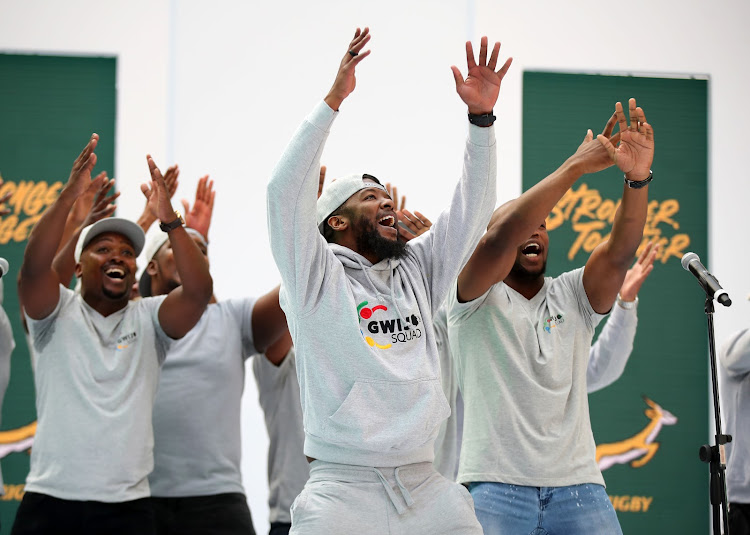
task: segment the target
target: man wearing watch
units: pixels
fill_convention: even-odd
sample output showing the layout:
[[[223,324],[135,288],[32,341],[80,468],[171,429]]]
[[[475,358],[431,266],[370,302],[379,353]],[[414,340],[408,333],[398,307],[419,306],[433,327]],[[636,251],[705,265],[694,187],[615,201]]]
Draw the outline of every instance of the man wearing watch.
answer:
[[[486,534],[547,532],[574,533],[622,533],[595,459],[595,446],[588,413],[587,368],[595,325],[611,310],[630,264],[640,244],[647,214],[648,184],[654,149],[653,130],[633,98],[629,101],[630,126],[620,103],[601,135],[595,140],[590,129],[576,152],[559,169],[514,200],[496,209],[486,235],[461,273],[448,303],[449,338],[464,402],[464,430],[457,481],[467,484],[475,502],[476,512]],[[549,240],[544,219],[566,191],[580,176],[610,167],[614,162],[625,174],[622,201],[614,220],[610,238],[593,251],[584,267],[553,278],[544,278]],[[619,123],[619,134],[611,136],[615,123]]]
[[[61,240],[66,218],[77,198],[90,186],[98,137],[95,133],[74,163],[69,180],[56,201],[46,211],[30,234],[20,274],[18,287],[36,357],[35,379],[38,423],[25,494],[16,516],[12,534],[76,533],[81,534],[153,534],[153,523],[147,476],[153,467],[151,414],[161,365],[171,342],[184,336],[199,320],[212,294],[212,281],[204,257],[181,225],[174,226],[175,217],[162,175],[150,157],[151,186],[141,186],[147,196],[156,195],[157,216],[169,226],[175,261],[184,284],[163,297],[130,301],[131,288],[135,278],[137,256],[144,244],[144,232],[133,222],[119,218],[105,218],[81,230],[75,250],[75,272],[81,283],[81,294],[68,290],[51,264]]]
[[[359,173],[340,178],[325,188],[316,204],[321,153],[340,106],[356,87],[355,70],[368,55],[369,29],[358,29],[343,56],[332,88],[298,129],[273,172],[267,191],[270,243],[282,277],[281,301],[294,342],[305,433],[304,453],[311,459],[310,478],[291,508],[292,534],[410,533],[481,534],[467,490],[439,475],[433,468],[434,444],[440,423],[450,411],[440,384],[440,365],[431,320],[487,225],[496,200],[496,152],[494,127],[469,124],[463,171],[449,208],[439,215],[430,232],[403,244],[392,198],[377,178]],[[499,42],[489,51],[487,37],[482,38],[478,60],[467,42],[468,77],[464,78],[457,67],[452,67],[456,89],[471,115],[486,115],[492,111],[511,60],[498,67]]]

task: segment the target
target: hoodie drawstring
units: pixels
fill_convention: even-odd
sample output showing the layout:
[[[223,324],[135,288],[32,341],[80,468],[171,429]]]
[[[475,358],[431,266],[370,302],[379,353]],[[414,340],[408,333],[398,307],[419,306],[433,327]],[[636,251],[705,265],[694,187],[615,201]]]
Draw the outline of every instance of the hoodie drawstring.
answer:
[[[395,469],[394,475],[403,499],[406,504],[406,508],[401,502],[383,474],[377,468],[373,468],[374,472],[378,475],[390,499],[400,516],[402,514],[415,503],[409,492],[400,480],[399,473],[400,467]]]

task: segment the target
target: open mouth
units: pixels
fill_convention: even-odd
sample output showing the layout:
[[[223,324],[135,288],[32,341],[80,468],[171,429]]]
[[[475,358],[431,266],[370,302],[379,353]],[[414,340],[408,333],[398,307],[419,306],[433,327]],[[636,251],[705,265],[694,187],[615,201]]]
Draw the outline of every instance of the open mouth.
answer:
[[[110,278],[118,280],[121,280],[125,278],[125,272],[122,268],[118,267],[110,267],[105,271],[105,275]]]
[[[396,223],[396,219],[393,215],[390,215],[383,217],[378,221],[379,225],[394,228]]]
[[[541,252],[541,248],[539,244],[532,242],[523,247],[522,252],[523,255],[529,258],[534,258],[538,256]]]

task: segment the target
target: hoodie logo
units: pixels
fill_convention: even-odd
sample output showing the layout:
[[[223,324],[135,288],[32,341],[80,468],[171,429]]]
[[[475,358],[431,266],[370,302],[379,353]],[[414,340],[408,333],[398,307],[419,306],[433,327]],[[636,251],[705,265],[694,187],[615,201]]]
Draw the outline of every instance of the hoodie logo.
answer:
[[[375,319],[375,313],[379,311],[387,312],[388,308],[384,305],[376,305],[368,308],[369,301],[364,301],[357,306],[358,317],[360,326],[360,332],[367,343],[371,348],[384,349],[390,349],[394,343],[405,342],[421,337],[422,333],[418,326],[421,320],[414,314],[405,318],[385,319]],[[369,334],[375,335],[380,334],[390,335],[392,343],[382,345],[378,343]],[[364,328],[370,333],[365,335]],[[379,318],[384,315],[378,314]]]

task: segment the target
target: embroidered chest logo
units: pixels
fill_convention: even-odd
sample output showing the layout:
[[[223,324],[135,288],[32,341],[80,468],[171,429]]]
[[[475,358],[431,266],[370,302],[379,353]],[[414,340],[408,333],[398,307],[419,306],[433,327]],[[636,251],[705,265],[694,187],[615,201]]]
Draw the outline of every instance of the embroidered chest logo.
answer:
[[[553,315],[547,318],[544,323],[543,328],[547,333],[551,333],[552,329],[562,325],[565,321],[562,314],[556,314],[558,315]]]
[[[117,339],[117,344],[116,349],[119,351],[126,349],[137,337],[137,333],[133,332],[122,336]]]
[[[370,347],[384,350],[389,349],[396,343],[401,343],[416,339],[421,338],[420,319],[414,314],[405,318],[389,318],[381,312],[387,312],[388,308],[383,305],[376,305],[368,308],[369,301],[364,301],[357,306],[358,317],[362,336]],[[390,335],[389,343],[379,344],[371,335]],[[377,337],[383,342],[382,336]],[[380,312],[375,318],[376,312]],[[365,335],[365,329],[369,333]]]

